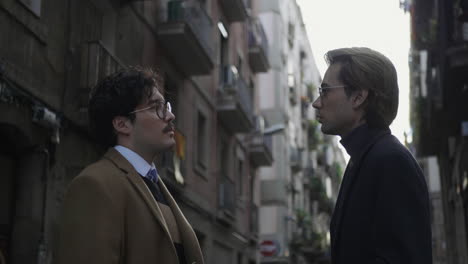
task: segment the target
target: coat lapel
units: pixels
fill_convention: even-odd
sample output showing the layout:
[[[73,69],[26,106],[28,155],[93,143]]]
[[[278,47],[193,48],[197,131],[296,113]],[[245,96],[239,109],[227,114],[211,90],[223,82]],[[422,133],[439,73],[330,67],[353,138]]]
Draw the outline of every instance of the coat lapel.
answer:
[[[160,184],[161,190],[166,198],[177,222],[183,245],[186,258],[188,264],[204,264],[203,259],[198,240],[195,233],[183,214],[175,201],[164,184],[161,178],[159,177]]]
[[[114,148],[110,148],[104,156],[106,158],[112,162],[120,169],[125,173],[132,186],[133,186],[147,205],[152,214],[159,223],[166,234],[169,238],[172,244],[172,239],[162,213],[150,191],[141,177],[131,164],[116,150]]]
[[[384,136],[391,133],[389,131],[383,130],[376,134],[365,144],[360,153],[357,157],[351,157],[350,161],[345,171],[345,175],[338,197],[336,206],[332,216],[331,223],[331,231],[334,236],[335,240],[332,246],[334,249],[338,243],[340,230],[343,217],[343,212],[345,211],[348,198],[353,186],[359,173],[360,168],[362,164],[362,161],[375,143]],[[336,252],[336,250],[332,250],[332,252]]]
[[[330,227],[331,234],[333,238],[336,238],[337,224],[337,219],[341,217],[341,210],[343,202],[343,198],[347,192],[348,186],[346,183],[349,182],[349,178],[353,177],[352,173],[351,172],[351,168],[354,163],[351,159],[348,163],[344,173],[344,175],[339,192],[336,203],[335,208],[333,211]]]

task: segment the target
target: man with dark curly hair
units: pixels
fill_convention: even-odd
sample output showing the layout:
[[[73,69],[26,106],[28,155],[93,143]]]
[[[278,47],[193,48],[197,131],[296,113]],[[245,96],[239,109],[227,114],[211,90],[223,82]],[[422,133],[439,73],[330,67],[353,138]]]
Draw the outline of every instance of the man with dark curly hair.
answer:
[[[398,87],[396,70],[390,60],[380,53],[367,48],[344,48],[330,51],[325,55],[329,65],[319,91],[319,96],[313,103],[323,133],[342,136],[341,142],[351,158],[346,169],[330,225],[332,264],[353,263],[387,263],[432,264],[430,209],[428,192],[423,172],[411,154],[391,133],[389,126],[395,118],[398,108]]]
[[[202,264],[203,259],[198,241],[195,233],[157,173],[153,160],[155,156],[175,145],[173,121],[175,117],[171,111],[171,104],[164,99],[156,73],[148,69],[132,68],[120,71],[102,80],[91,92],[89,104],[89,120],[91,128],[98,141],[109,148],[102,159],[84,169],[71,183],[64,200],[56,256],[57,264],[99,264],[135,263]]]

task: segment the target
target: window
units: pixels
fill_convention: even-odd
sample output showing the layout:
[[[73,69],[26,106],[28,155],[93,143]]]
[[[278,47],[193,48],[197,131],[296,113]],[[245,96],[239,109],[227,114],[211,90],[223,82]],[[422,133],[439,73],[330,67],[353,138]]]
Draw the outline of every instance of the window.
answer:
[[[254,198],[255,184],[255,170],[252,166],[250,169],[249,182],[249,201],[252,203],[254,203],[255,197]]]
[[[237,68],[240,76],[242,76],[243,66],[243,59],[241,55],[238,55],[237,64],[238,65]]]
[[[237,165],[238,173],[238,196],[241,197],[243,193],[243,179],[245,175],[244,174],[244,167],[243,160],[239,159],[238,162],[238,167]]]
[[[111,52],[115,54],[116,35],[117,33],[117,13],[112,11],[110,11],[103,14],[102,23],[102,34],[101,40],[110,51]]]
[[[207,168],[207,146],[208,146],[206,138],[207,138],[207,121],[205,116],[202,112],[198,111],[197,124],[197,135],[196,140],[197,148],[196,152],[197,158],[196,157],[197,162],[196,166],[204,172]]]
[[[203,10],[208,14],[210,13],[209,4],[209,0],[198,0],[198,2],[200,6],[202,9]]]
[[[164,79],[164,96],[165,100],[170,102],[172,107],[172,113],[177,117],[178,96],[178,89],[177,84],[169,75],[165,74]],[[176,117],[175,122],[179,121]]]
[[[18,0],[24,5],[31,11],[36,15],[39,16],[41,15],[41,4],[42,0]]]
[[[252,98],[253,101],[255,99],[254,86],[254,81],[251,79],[249,79],[249,83],[248,87],[250,98]]]
[[[226,28],[222,22],[218,22],[218,27],[220,34],[219,65],[219,80],[222,85],[225,81],[225,66],[227,65],[228,61],[228,55],[229,57],[228,50],[229,52],[228,45],[228,40],[229,34]],[[220,87],[222,86],[221,84]]]
[[[237,255],[237,262],[238,264],[242,264],[243,262],[243,254],[239,252]]]
[[[228,177],[229,167],[228,169],[229,163],[229,148],[228,141],[223,137],[221,137],[219,147],[220,145],[220,172],[222,177]]]
[[[290,22],[288,24],[288,39],[289,47],[292,49],[294,46],[295,31],[295,27],[294,23]]]
[[[252,1],[253,0],[246,0],[246,6],[248,9],[252,9],[253,6],[252,3],[253,5]]]

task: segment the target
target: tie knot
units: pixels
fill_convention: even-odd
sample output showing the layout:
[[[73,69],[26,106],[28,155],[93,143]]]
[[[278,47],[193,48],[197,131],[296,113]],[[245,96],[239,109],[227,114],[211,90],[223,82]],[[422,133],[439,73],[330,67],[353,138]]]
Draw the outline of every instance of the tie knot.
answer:
[[[149,170],[147,174],[147,178],[151,180],[154,183],[158,182],[157,181],[157,173],[156,169],[153,169],[153,168]]]

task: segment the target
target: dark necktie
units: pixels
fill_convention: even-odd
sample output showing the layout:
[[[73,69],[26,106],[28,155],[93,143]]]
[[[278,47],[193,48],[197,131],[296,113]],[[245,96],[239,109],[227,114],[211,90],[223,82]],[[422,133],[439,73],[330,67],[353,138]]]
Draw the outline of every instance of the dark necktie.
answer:
[[[146,177],[142,177],[148,187],[153,195],[156,201],[164,204],[168,205],[168,203],[161,190],[157,182],[158,182],[158,178],[156,169],[149,169],[151,170],[147,173]]]
[[[153,169],[150,169],[146,176],[149,180],[155,184],[157,184],[158,177],[157,179],[157,173],[156,169],[152,168]]]

